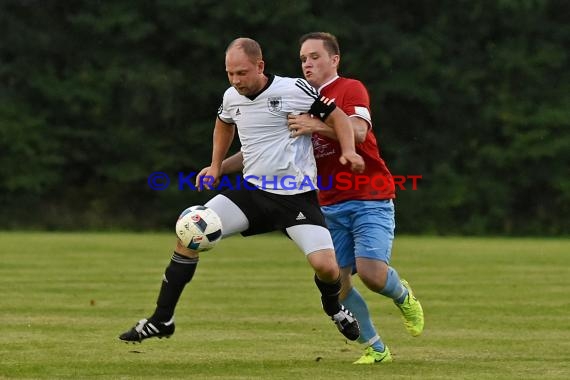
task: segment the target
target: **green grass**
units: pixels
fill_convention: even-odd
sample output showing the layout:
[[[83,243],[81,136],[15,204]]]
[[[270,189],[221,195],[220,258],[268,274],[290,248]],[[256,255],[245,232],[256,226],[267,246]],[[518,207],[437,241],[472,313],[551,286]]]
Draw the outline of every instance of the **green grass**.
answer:
[[[177,312],[177,333],[170,339],[144,341],[142,345],[130,345],[117,341],[117,336],[153,310],[164,267],[169,261],[173,239],[167,234],[39,233],[0,233],[0,378],[59,379],[336,379],[403,378],[434,379],[566,379],[570,377],[570,240],[533,239],[397,237],[392,259],[401,276],[409,280],[422,302],[426,316],[426,329],[419,339],[406,334],[396,308],[385,299],[366,290],[357,280],[357,285],[367,300],[384,341],[390,346],[395,362],[390,365],[360,367],[350,363],[361,355],[359,344],[346,342],[320,309],[319,295],[313,283],[311,271],[302,254],[287,239],[274,235],[246,238],[230,238],[212,251],[203,254],[195,277],[182,296]]]

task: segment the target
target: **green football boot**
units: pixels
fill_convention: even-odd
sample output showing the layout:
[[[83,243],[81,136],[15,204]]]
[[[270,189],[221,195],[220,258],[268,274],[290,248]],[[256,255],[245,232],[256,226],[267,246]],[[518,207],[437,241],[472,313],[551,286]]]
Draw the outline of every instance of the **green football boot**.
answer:
[[[387,363],[391,363],[393,360],[390,351],[386,345],[383,352],[376,351],[371,347],[367,347],[363,356],[352,364],[366,364]]]
[[[408,290],[408,294],[402,304],[394,302],[401,312],[403,317],[405,327],[410,334],[415,337],[420,335],[422,333],[424,326],[424,315],[422,307],[420,303],[414,295],[412,289],[407,281],[402,279],[401,282],[404,287]]]

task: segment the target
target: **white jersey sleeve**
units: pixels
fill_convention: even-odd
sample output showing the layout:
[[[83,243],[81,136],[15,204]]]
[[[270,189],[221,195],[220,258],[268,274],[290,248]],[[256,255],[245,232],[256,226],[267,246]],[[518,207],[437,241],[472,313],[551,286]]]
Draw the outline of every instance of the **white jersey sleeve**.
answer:
[[[218,117],[224,122],[228,124],[233,124],[235,123],[230,112],[229,93],[233,90],[233,88],[229,88],[225,91],[222,102],[218,110]]]
[[[296,94],[291,101],[290,106],[291,104],[293,110],[289,112],[309,113],[323,120],[325,120],[328,116],[336,107],[333,100],[320,95],[306,80],[300,78],[295,80],[295,86]],[[307,101],[309,101],[310,105],[308,109],[306,109]]]

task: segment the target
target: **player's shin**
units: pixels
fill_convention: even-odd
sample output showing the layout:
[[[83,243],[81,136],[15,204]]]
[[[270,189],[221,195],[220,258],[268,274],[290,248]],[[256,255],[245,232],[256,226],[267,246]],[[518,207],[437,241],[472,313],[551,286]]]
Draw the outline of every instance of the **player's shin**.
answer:
[[[358,322],[354,317],[350,311],[340,304],[339,299],[341,284],[340,276],[335,282],[331,283],[324,282],[315,275],[314,280],[321,293],[322,306],[326,314],[329,315],[339,331],[348,339],[353,341],[359,338],[360,332]]]
[[[368,346],[372,346],[374,350],[380,352],[384,351],[384,344],[379,336],[371,318],[367,304],[356,288],[352,287],[345,298],[341,300],[342,304],[350,310],[358,320],[361,333],[357,341]]]
[[[400,304],[403,302],[408,293],[407,289],[401,284],[400,278],[396,270],[392,267],[388,267],[386,283],[383,289],[379,293],[394,300],[396,302]]]
[[[198,258],[190,258],[174,252],[170,262],[164,273],[163,279],[157,302],[157,306],[154,313],[149,319],[149,321],[158,322],[166,322],[172,319],[176,305],[186,284],[190,282],[195,272],[198,262]]]
[[[340,276],[334,283],[329,283],[323,282],[315,273],[314,280],[321,294],[321,298],[322,304],[324,310],[327,315],[331,316],[339,312],[341,308],[339,301],[339,297],[341,286]]]

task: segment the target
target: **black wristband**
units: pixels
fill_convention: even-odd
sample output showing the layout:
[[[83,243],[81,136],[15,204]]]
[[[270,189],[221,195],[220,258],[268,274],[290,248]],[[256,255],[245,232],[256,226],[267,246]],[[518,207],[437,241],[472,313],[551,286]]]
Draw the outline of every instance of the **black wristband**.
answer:
[[[325,97],[321,95],[318,99],[314,102],[309,110],[309,113],[317,117],[323,121],[333,112],[336,107],[336,105],[333,100]]]

